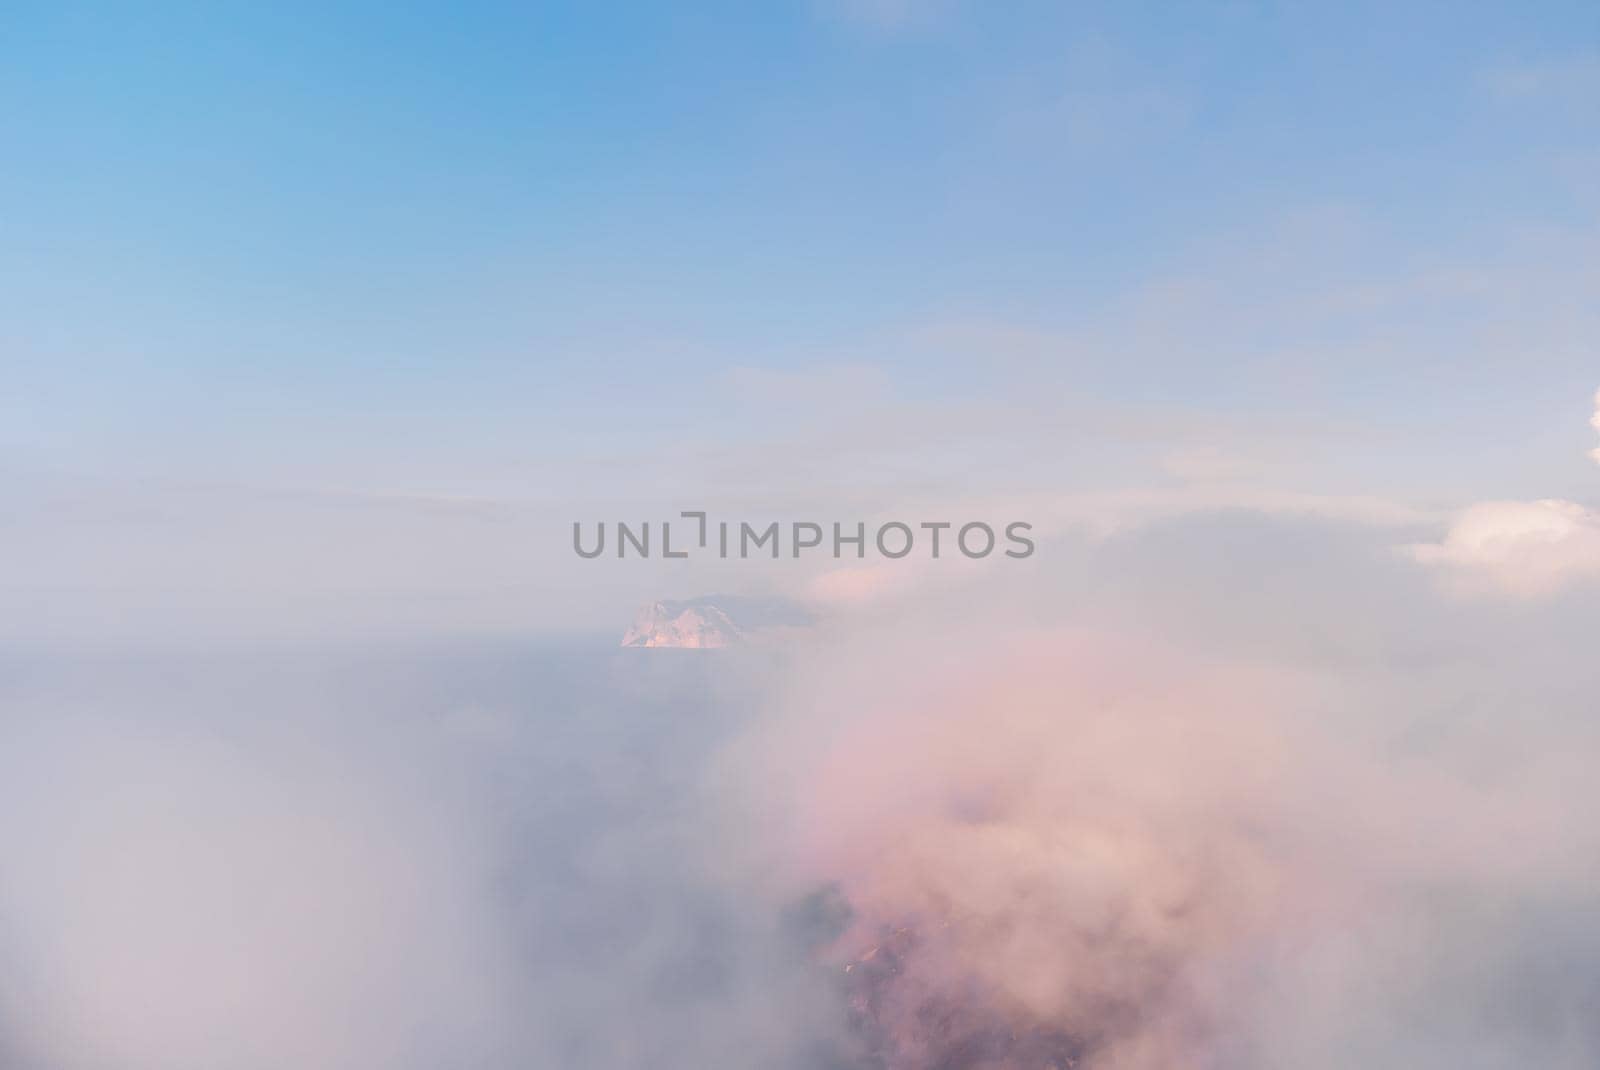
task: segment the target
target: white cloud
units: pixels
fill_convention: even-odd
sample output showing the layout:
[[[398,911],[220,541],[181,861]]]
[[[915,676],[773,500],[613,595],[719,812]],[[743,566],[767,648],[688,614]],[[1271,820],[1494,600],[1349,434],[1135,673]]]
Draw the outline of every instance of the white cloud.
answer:
[[[1422,564],[1449,569],[1470,587],[1525,597],[1545,596],[1577,582],[1600,579],[1600,514],[1578,503],[1554,498],[1528,502],[1498,501],[1475,504],[1460,514],[1441,543],[1412,546],[1411,553]]]
[[[1600,391],[1597,391],[1595,397],[1595,412],[1590,421],[1591,426],[1598,432],[1600,432]],[[1590,452],[1590,457],[1598,464],[1600,464],[1600,448],[1596,448]]]

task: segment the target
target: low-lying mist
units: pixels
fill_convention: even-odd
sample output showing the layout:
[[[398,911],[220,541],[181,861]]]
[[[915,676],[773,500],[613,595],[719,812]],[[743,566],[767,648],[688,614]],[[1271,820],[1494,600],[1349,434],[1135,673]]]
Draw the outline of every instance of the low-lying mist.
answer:
[[[958,1070],[962,1067],[1553,1068],[1600,1065],[1600,899],[1592,597],[1513,605],[1452,595],[1388,548],[1336,526],[1222,517],[1179,522],[1097,543],[1042,543],[1038,559],[825,619],[782,649],[710,652],[497,643],[129,650],[16,649],[0,663],[0,1062],[20,1070],[482,1067]]]

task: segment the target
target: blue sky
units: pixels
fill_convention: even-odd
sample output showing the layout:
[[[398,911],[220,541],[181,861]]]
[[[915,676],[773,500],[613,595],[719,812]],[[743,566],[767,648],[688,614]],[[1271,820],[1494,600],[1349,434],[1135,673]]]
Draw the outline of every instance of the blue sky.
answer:
[[[1480,497],[1593,495],[1589,397],[1597,380],[1596,211],[1600,206],[1600,15],[1590,4],[1094,5],[822,0],[790,4],[437,5],[15,4],[0,19],[0,196],[8,208],[0,251],[0,461],[11,478],[266,493],[340,493],[569,506],[688,496],[842,507],[864,485],[875,508],[914,496],[1172,486],[1175,454],[1274,468],[1275,489],[1387,496],[1445,509]]]

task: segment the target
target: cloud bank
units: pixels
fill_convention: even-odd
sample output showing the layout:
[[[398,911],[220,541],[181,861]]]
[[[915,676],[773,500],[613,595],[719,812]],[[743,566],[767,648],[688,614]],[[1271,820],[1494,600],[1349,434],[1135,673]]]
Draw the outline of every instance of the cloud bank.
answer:
[[[1467,610],[1391,565],[1381,539],[1341,537],[1307,552],[1295,532],[1247,519],[1225,525],[1187,525],[1090,552],[1091,559],[1186,576],[1186,587],[1142,593],[1116,624],[1087,590],[1077,610],[1057,606],[1049,626],[1017,628],[1015,609],[964,596],[959,614],[883,623],[815,654],[783,713],[744,740],[732,764],[749,772],[761,837],[796,883],[835,883],[856,914],[830,950],[839,969],[893,946],[899,972],[871,997],[885,1066],[933,1067],[972,1038],[952,1035],[948,1007],[983,1006],[1015,1035],[1063,1032],[1082,1041],[1086,1067],[1589,1066],[1600,1054],[1600,1036],[1585,1008],[1600,988],[1592,896],[1599,846],[1582,815],[1596,803],[1584,771],[1598,740],[1587,714],[1595,676],[1583,641],[1554,609],[1509,622],[1487,603]],[[1255,553],[1254,581],[1276,589],[1272,600],[1203,601],[1204,629],[1194,628],[1192,598],[1228,573],[1209,550]],[[1317,622],[1296,641],[1284,642],[1278,597]]]
[[[406,646],[11,652],[0,665],[0,945],[0,1053],[21,1068],[589,1068],[749,1066],[831,1070],[973,1066],[967,1033],[1071,1036],[1082,1067],[1591,1067],[1600,1053],[1591,1007],[1600,993],[1593,727],[1592,591],[1521,604],[1455,598],[1394,551],[1389,530],[1323,517],[1236,512],[1165,518],[1105,536],[1055,535],[1029,563],[972,573],[823,621],[778,652],[656,652],[455,640]],[[866,1004],[849,967],[899,931],[901,969]]]

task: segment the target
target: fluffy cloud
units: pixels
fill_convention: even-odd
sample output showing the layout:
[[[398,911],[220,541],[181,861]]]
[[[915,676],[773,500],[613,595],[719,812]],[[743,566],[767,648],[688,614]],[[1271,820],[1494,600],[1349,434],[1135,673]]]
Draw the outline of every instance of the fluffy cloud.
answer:
[[[1410,553],[1423,564],[1447,569],[1469,586],[1525,597],[1545,596],[1571,584],[1600,577],[1600,514],[1574,502],[1554,498],[1528,502],[1502,501],[1479,503],[1461,513],[1441,543],[1413,546]]]
[[[889,620],[801,657],[777,715],[763,720],[733,758],[749,779],[751,807],[774,870],[795,872],[798,884],[833,882],[855,913],[831,951],[853,970],[889,945],[895,964],[864,1000],[885,1066],[930,1066],[992,1025],[969,1026],[973,1007],[1009,1026],[1011,1037],[1058,1031],[1082,1041],[1078,1064],[1089,1068],[1414,1066],[1428,1070],[1467,1063],[1496,1068],[1592,1065],[1600,1038],[1576,1013],[1599,979],[1583,887],[1595,876],[1582,815],[1589,727],[1584,641],[1537,606],[1514,620],[1496,604],[1459,605],[1432,595],[1381,554],[1348,553],[1314,535],[1326,525],[1284,526],[1241,520],[1179,523],[1091,547],[1089,575],[1112,563],[1176,581],[1117,593],[1138,606],[1114,629],[1085,587],[1051,612],[1078,623],[1042,629],[1007,627],[1019,614],[990,584],[921,624]],[[1285,643],[1281,604],[1238,597],[1231,562],[1246,546],[1266,586],[1327,628]],[[1201,629],[1183,603],[1214,584],[1225,596],[1205,596]]]
[[[1595,398],[1595,412],[1590,421],[1591,426],[1598,432],[1600,432],[1600,391],[1597,391]],[[1600,447],[1591,451],[1590,456],[1598,464],[1600,464]]]

